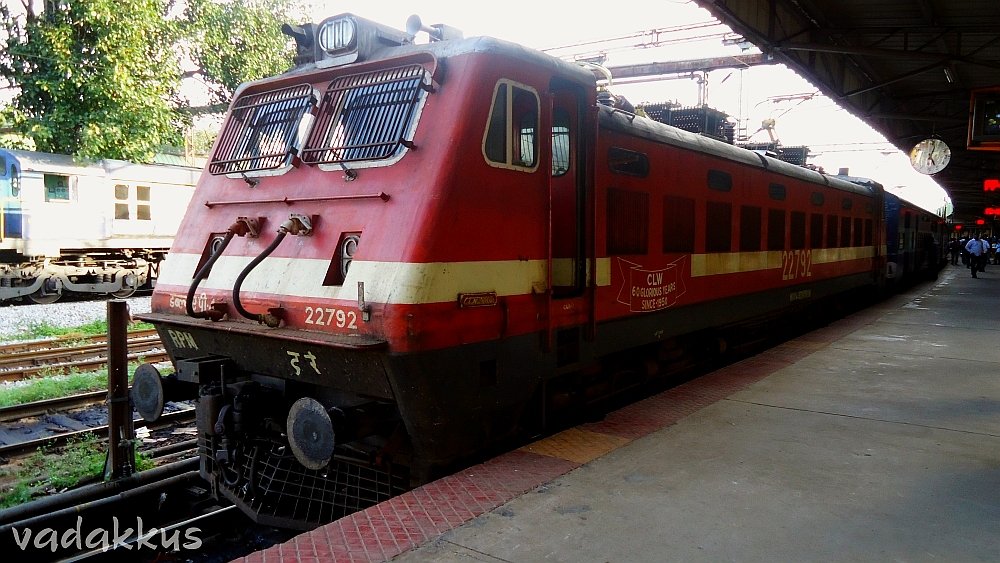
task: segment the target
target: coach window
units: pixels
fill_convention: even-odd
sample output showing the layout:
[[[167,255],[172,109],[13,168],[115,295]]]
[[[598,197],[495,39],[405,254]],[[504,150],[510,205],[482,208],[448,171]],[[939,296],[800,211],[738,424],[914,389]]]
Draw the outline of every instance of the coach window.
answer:
[[[823,237],[824,233],[823,228],[823,215],[818,213],[810,214],[810,248],[818,249],[823,247]]]
[[[69,176],[53,174],[44,174],[45,201],[70,201],[70,180]]]
[[[121,184],[115,185],[115,197],[116,201],[115,206],[115,219],[126,220],[130,219],[129,195],[130,191],[129,186]]]
[[[790,226],[790,248],[794,250],[805,248],[805,215],[803,212],[791,211]]]
[[[732,190],[732,177],[728,172],[720,171],[722,170],[708,169],[707,184],[709,188],[716,191],[729,192]]]
[[[853,223],[854,227],[853,234],[853,246],[858,247],[862,245],[863,237],[863,224],[861,218],[854,218]]]
[[[740,216],[740,251],[761,251],[762,210],[760,207],[752,206],[742,206]]]
[[[483,149],[487,161],[494,166],[532,172],[537,165],[538,127],[539,101],[536,93],[526,87],[502,79],[496,86],[490,118],[485,135]]]
[[[612,172],[631,176],[642,177],[646,177],[649,172],[649,160],[646,154],[618,147],[611,147],[608,153],[609,167]]]
[[[151,188],[148,186],[137,186],[137,192],[136,219],[141,220],[150,220],[151,218],[150,196]]]
[[[838,217],[835,215],[828,215],[827,218],[826,243],[826,248],[836,248],[838,245]]]
[[[665,196],[663,205],[664,209],[663,234],[663,253],[676,252],[690,253],[694,251],[695,227],[695,201],[691,198],[672,196]]]
[[[840,222],[840,247],[849,247],[851,244],[851,217],[841,217]]]
[[[785,185],[774,183],[769,184],[769,195],[770,199],[780,201],[784,201],[786,197],[787,190]]]
[[[732,206],[728,203],[707,201],[706,234],[706,252],[727,252],[731,251],[732,230]]]
[[[769,209],[768,214],[768,227],[767,250],[785,250],[785,211],[781,209]]]
[[[607,225],[607,250],[609,255],[647,254],[648,250],[649,198],[648,193],[611,188],[608,192]]]
[[[870,219],[865,219],[864,226],[864,237],[863,246],[871,246],[873,243],[873,221]]]

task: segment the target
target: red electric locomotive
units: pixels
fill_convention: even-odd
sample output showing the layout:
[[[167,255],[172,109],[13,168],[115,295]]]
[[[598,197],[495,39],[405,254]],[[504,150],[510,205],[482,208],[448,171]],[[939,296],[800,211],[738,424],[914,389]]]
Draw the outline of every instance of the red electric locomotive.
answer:
[[[297,36],[302,64],[284,74],[240,87],[156,287],[148,320],[157,326],[182,381],[197,383],[201,472],[217,494],[229,498],[259,522],[309,527],[424,482],[436,472],[528,427],[535,427],[647,378],[646,363],[676,350],[684,334],[712,335],[881,283],[885,268],[883,190],[833,178],[634,115],[599,94],[592,71],[533,50],[490,38],[465,38],[447,25],[395,31],[347,13],[287,32]],[[144,366],[136,377],[137,403],[152,418],[164,401],[154,371]],[[418,29],[429,32],[430,42],[414,43]]]

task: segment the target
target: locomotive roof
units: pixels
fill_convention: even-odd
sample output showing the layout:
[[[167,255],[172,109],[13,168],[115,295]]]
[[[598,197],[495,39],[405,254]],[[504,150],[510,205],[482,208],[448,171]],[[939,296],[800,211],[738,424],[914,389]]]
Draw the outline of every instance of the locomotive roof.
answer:
[[[478,36],[462,39],[452,39],[419,44],[407,44],[399,46],[383,46],[363,62],[370,62],[402,57],[418,53],[428,53],[441,60],[462,55],[482,53],[491,53],[506,56],[520,60],[566,78],[571,78],[596,89],[596,77],[592,72],[577,64],[566,61],[525,46],[488,36]],[[244,84],[237,91],[234,98],[247,86],[293,75],[331,68],[315,63],[308,63],[291,69],[282,75]]]
[[[679,129],[656,121],[646,117],[636,115],[606,106],[600,106],[600,119],[602,126],[662,143],[712,155],[746,165],[769,170],[791,177],[814,183],[822,184],[841,190],[871,196],[876,189],[881,189],[881,185],[875,186],[855,183],[786,162],[698,134]]]

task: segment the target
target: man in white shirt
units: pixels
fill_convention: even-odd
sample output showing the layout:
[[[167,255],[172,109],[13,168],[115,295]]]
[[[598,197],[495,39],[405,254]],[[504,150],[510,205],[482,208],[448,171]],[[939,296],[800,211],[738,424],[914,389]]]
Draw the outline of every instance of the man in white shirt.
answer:
[[[984,266],[983,261],[988,254],[988,250],[987,243],[981,239],[981,235],[977,233],[975,236],[966,243],[966,249],[970,255],[972,277],[977,278],[977,271],[984,271]]]

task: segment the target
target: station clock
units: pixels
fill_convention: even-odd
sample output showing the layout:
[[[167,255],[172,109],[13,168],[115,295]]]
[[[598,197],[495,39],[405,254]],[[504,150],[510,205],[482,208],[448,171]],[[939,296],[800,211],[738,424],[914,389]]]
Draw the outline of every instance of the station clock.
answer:
[[[949,164],[951,157],[951,150],[945,142],[937,138],[928,138],[919,142],[910,150],[909,157],[911,165],[916,171],[924,174],[931,175],[941,171]]]

